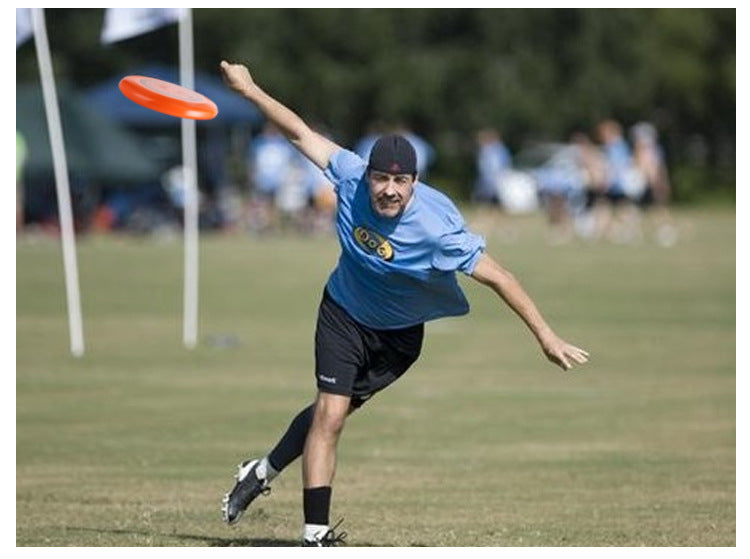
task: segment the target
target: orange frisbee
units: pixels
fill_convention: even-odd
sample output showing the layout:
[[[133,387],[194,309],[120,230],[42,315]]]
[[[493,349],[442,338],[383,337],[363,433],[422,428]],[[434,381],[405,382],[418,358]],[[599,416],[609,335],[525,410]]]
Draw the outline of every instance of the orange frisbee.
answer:
[[[218,108],[210,99],[192,90],[176,84],[162,80],[144,76],[131,75],[123,78],[119,83],[119,88],[124,95],[136,103],[153,110],[177,117],[201,120],[213,119],[218,113]]]

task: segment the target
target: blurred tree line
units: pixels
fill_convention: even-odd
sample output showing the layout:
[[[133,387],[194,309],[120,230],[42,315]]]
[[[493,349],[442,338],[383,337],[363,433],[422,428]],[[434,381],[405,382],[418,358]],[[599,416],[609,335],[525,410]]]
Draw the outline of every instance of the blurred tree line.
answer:
[[[342,144],[351,146],[371,122],[404,123],[433,143],[439,154],[430,179],[456,195],[468,194],[473,174],[473,132],[483,126],[498,127],[513,152],[534,141],[565,141],[574,130],[589,131],[603,118],[616,118],[626,127],[645,119],[658,127],[673,176],[676,200],[691,201],[719,194],[735,199],[736,74],[736,9],[226,9],[193,9],[196,69],[217,74],[220,59],[247,63],[259,84]],[[57,78],[85,88],[149,62],[178,63],[177,30],[174,25],[106,47],[99,42],[104,9],[46,9],[48,32]],[[26,46],[17,51],[17,81],[38,79],[34,48]]]

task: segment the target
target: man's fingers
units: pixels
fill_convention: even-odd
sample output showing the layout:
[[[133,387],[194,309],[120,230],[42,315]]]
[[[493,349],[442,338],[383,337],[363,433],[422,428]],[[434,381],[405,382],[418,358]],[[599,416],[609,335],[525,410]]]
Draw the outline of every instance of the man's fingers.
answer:
[[[575,365],[583,364],[588,362],[589,354],[587,351],[559,340],[560,342],[551,347],[545,349],[548,359],[566,371],[571,369]]]
[[[575,353],[570,356],[578,363],[581,364],[588,362],[588,354],[584,353]]]
[[[567,371],[570,367],[569,363],[565,357],[563,352],[559,354],[552,354],[548,355],[548,359],[563,369]]]
[[[575,361],[580,364],[586,363],[588,361],[589,353],[583,349],[573,346],[569,346],[568,351],[566,352],[569,357]]]
[[[569,346],[558,353],[552,355],[552,359],[556,364],[566,371],[572,369],[574,364],[584,364],[588,362],[589,353],[584,350],[573,346]]]
[[[589,353],[583,349],[576,347],[571,348],[580,354],[586,357],[589,357]]]

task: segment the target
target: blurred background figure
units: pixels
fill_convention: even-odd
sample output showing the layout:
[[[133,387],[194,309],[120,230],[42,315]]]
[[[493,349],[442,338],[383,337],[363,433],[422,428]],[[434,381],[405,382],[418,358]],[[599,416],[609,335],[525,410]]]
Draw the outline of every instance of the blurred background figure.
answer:
[[[607,165],[608,180],[606,193],[610,211],[603,224],[605,228],[608,239],[617,243],[628,243],[637,242],[642,239],[641,219],[638,202],[643,193],[645,184],[642,176],[635,167],[631,150],[624,136],[621,124],[612,118],[600,122],[597,127],[597,132],[605,157]]]
[[[250,196],[247,215],[247,224],[251,231],[264,232],[278,228],[281,224],[281,214],[280,209],[286,212],[294,210],[303,205],[300,201],[305,196],[301,192],[304,179],[304,170],[301,165],[296,151],[272,123],[266,123],[261,133],[250,142],[248,153],[248,175],[250,182]]]
[[[643,176],[645,188],[640,200],[641,207],[648,211],[653,210],[654,226],[654,234],[657,242],[663,246],[673,246],[677,240],[677,231],[672,221],[669,211],[669,205],[671,197],[671,188],[668,171],[665,161],[663,150],[658,141],[658,134],[656,129],[650,122],[639,122],[630,129],[630,135],[633,146],[633,158],[635,166]]]
[[[571,143],[583,183],[585,199],[583,211],[576,221],[576,229],[579,236],[587,240],[598,240],[605,234],[609,215],[609,210],[607,196],[608,180],[607,163],[603,152],[587,133],[580,131],[575,131],[571,136]]]
[[[551,147],[550,155],[544,163],[531,171],[536,181],[540,200],[547,217],[549,228],[549,242],[554,245],[563,244],[571,241],[575,235],[575,224],[585,207],[585,175],[579,164],[578,151],[575,146],[567,144],[555,144]]]
[[[333,233],[335,223],[336,195],[332,185],[321,170],[306,158],[302,156],[301,160],[305,171],[305,180],[304,187],[306,199],[306,209],[303,216],[302,228],[308,233],[321,234]]]
[[[407,138],[415,149],[417,156],[417,170],[421,180],[426,179],[429,170],[434,164],[436,160],[436,151],[432,145],[423,137],[415,133],[406,126],[401,125],[396,127],[393,131]]]
[[[500,206],[500,187],[503,174],[512,167],[512,157],[510,152],[503,142],[500,134],[496,129],[490,128],[478,130],[475,136],[476,146],[476,169],[477,175],[472,194],[472,201],[481,206],[489,205],[495,207]]]
[[[363,136],[354,144],[353,149],[354,152],[367,161],[371,150],[377,139],[387,131],[387,127],[382,123],[378,121],[374,121],[369,124]]]
[[[504,205],[502,197],[503,179],[512,169],[512,156],[509,150],[502,140],[500,132],[494,128],[484,128],[477,131],[475,135],[475,166],[476,176],[471,195],[471,201],[476,206],[475,226],[484,231],[497,233],[506,240],[514,240],[514,230],[505,224],[503,215]]]

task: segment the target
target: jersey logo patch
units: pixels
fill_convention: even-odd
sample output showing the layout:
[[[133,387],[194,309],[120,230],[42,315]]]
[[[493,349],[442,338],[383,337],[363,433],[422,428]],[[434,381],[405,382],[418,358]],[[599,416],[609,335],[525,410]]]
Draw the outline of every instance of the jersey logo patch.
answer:
[[[394,255],[394,251],[389,241],[377,233],[359,226],[354,229],[354,237],[358,244],[368,253],[378,256],[384,260],[389,261],[393,259]]]

